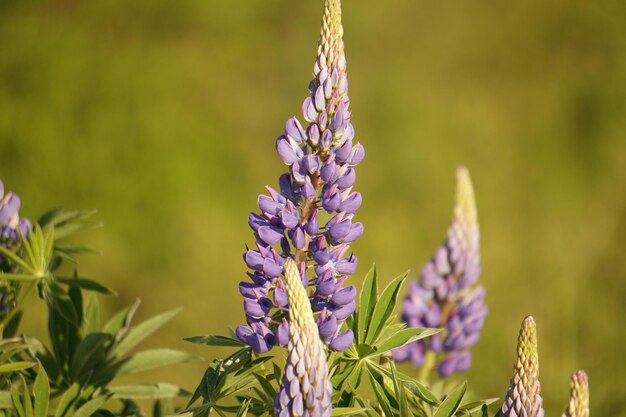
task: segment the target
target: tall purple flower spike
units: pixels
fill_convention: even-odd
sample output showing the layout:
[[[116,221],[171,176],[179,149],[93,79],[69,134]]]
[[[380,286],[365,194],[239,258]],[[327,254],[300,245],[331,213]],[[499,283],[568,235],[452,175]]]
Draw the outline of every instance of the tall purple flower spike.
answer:
[[[349,252],[350,244],[363,234],[363,224],[354,220],[354,215],[361,204],[361,194],[352,190],[356,177],[354,167],[364,159],[364,149],[359,143],[353,144],[354,132],[350,119],[347,73],[342,34],[340,0],[325,0],[321,34],[314,70],[314,78],[309,85],[310,94],[303,102],[303,115],[306,127],[295,117],[288,120],[283,133],[276,141],[277,154],[288,167],[288,172],[280,176],[278,190],[267,186],[268,194],[258,196],[259,213],[250,213],[248,220],[256,240],[256,248],[245,251],[244,260],[250,269],[249,276],[252,282],[241,282],[239,287],[244,299],[247,326],[239,326],[236,332],[239,338],[259,353],[266,352],[277,344],[285,346],[289,340],[288,323],[284,318],[288,310],[284,280],[281,276],[286,258],[294,259],[301,272],[303,286],[310,289],[309,295],[312,308],[325,343],[333,350],[342,351],[352,344],[353,336],[351,331],[340,332],[343,321],[355,311],[356,287],[344,285],[348,276],[356,271],[357,258]]]
[[[464,167],[458,167],[456,173],[457,181],[455,205],[453,219],[448,231],[447,239],[424,267],[418,280],[411,281],[408,294],[403,303],[403,319],[409,327],[440,327],[446,330],[440,334],[435,335],[428,340],[414,342],[393,351],[395,361],[410,361],[417,367],[424,365],[426,355],[439,354],[440,360],[436,369],[442,377],[467,370],[471,363],[471,355],[469,349],[477,342],[488,308],[484,305],[485,289],[476,283],[480,273],[479,230],[473,188],[468,170]]]

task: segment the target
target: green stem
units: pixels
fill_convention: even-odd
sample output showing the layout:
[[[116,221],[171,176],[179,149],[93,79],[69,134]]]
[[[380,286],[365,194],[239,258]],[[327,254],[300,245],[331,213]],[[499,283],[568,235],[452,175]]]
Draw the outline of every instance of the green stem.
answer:
[[[436,361],[436,353],[430,350],[428,350],[425,355],[425,359],[423,364],[420,370],[419,377],[419,381],[423,383],[428,386],[429,384],[429,380],[430,374],[435,365]]]

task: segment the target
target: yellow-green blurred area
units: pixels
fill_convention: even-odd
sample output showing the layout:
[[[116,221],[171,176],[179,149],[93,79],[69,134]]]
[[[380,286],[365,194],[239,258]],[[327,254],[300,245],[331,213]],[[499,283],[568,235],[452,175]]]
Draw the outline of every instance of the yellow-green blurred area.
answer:
[[[547,415],[560,415],[568,399],[570,373],[582,367],[589,372],[593,416],[626,416],[626,86],[626,3],[622,0],[597,2],[549,0],[460,2],[345,0],[344,23],[354,127],[368,155],[357,171],[357,189],[365,199],[356,217],[365,223],[365,235],[352,247],[359,260],[359,271],[349,282],[358,285],[374,261],[385,283],[409,267],[414,277],[444,237],[452,211],[455,165],[465,163],[471,171],[476,191],[482,237],[483,275],[489,313],[468,379],[474,395],[503,398],[512,372],[518,328],[524,315],[533,314],[538,323],[542,389]],[[184,336],[223,333],[245,321],[237,282],[247,279],[241,253],[254,242],[246,216],[256,209],[256,197],[286,169],[275,153],[274,142],[288,117],[299,115],[315,58],[322,1],[266,0],[156,1],[4,0],[0,2],[0,179],[22,198],[22,215],[35,218],[50,207],[97,208],[105,228],[83,234],[79,240],[101,250],[104,255],[81,258],[80,272],[114,287],[120,295],[102,300],[108,314],[142,297],[139,319],[181,305],[186,308],[173,322],[143,345],[184,348],[203,356],[206,360],[135,377],[173,381],[193,390],[209,360],[228,351],[204,349],[180,341]],[[44,337],[42,302],[31,302],[23,329]]]

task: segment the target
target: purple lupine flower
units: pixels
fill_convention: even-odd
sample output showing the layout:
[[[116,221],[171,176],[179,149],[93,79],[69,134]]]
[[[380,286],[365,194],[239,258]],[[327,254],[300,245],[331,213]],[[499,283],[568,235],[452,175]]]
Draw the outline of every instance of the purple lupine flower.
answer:
[[[480,273],[479,232],[473,189],[468,170],[460,166],[456,173],[457,178],[456,197],[453,220],[448,230],[447,239],[423,269],[420,278],[409,283],[409,293],[403,303],[403,321],[410,327],[440,327],[446,329],[443,333],[432,336],[429,340],[420,340],[394,350],[393,354],[395,361],[410,361],[417,367],[424,365],[426,353],[439,354],[440,361],[437,365],[437,370],[442,377],[467,370],[472,362],[469,350],[477,341],[488,309],[484,304],[485,289],[476,283]]]
[[[364,148],[355,142],[349,106],[347,74],[342,35],[340,0],[325,0],[321,35],[314,70],[314,78],[309,85],[309,95],[303,102],[303,115],[306,125],[294,117],[286,122],[284,132],[276,141],[276,149],[280,159],[288,166],[288,172],[280,176],[278,190],[267,186],[268,193],[258,197],[259,212],[250,214],[248,221],[256,240],[255,248],[249,249],[244,254],[245,262],[252,272],[248,273],[252,281],[240,284],[248,326],[239,326],[237,336],[259,353],[269,350],[276,343],[284,345],[286,333],[282,319],[287,313],[285,286],[281,273],[286,259],[294,259],[301,272],[303,286],[309,289],[310,302],[325,342],[332,350],[344,350],[353,343],[352,331],[341,332],[342,322],[355,311],[356,287],[344,285],[348,276],[356,271],[357,258],[349,252],[350,244],[362,235],[364,226],[353,217],[363,201],[360,193],[352,190],[357,176],[354,167],[364,159]]]
[[[275,410],[275,416],[280,417],[305,416],[326,417],[330,416],[332,411],[332,385],[329,378],[327,360],[323,342],[319,336],[325,331],[325,324],[318,329],[308,296],[304,288],[301,284],[301,275],[296,264],[291,258],[285,262],[285,277],[288,300],[290,306],[288,330],[288,354],[281,385],[274,402]],[[282,333],[281,326],[277,330],[278,334]],[[332,316],[326,323],[333,320]],[[341,336],[333,340],[339,340]]]

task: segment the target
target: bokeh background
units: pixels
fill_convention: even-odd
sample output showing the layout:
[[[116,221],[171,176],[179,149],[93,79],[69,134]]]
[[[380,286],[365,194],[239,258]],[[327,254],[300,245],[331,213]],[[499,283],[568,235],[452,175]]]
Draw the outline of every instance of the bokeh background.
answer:
[[[519,322],[531,312],[538,320],[543,394],[548,415],[559,415],[567,402],[569,373],[582,367],[590,373],[593,414],[597,416],[626,416],[626,88],[626,4],[621,0],[595,2],[546,0],[453,2],[345,0],[344,21],[354,125],[368,155],[358,170],[357,188],[365,197],[358,217],[367,226],[363,238],[353,246],[361,265],[351,282],[357,284],[375,260],[385,282],[410,267],[416,274],[443,238],[452,211],[454,167],[461,162],[471,169],[476,189],[482,233],[483,275],[490,311],[468,380],[476,396],[503,396],[509,383]],[[321,1],[147,0],[4,0],[0,2],[0,175],[6,187],[22,196],[22,214],[34,218],[52,206],[98,209],[105,228],[83,234],[83,241],[102,250],[103,256],[83,258],[80,268],[84,275],[101,278],[121,294],[104,302],[109,313],[142,297],[140,318],[184,304],[184,312],[145,344],[185,348],[203,356],[205,360],[137,378],[171,380],[193,390],[209,359],[225,351],[203,349],[181,342],[183,336],[223,332],[244,320],[237,283],[245,278],[244,245],[253,241],[246,220],[265,184],[273,184],[285,168],[274,153],[274,141],[287,118],[300,113],[316,50]],[[32,302],[26,328],[43,336],[41,303]]]

